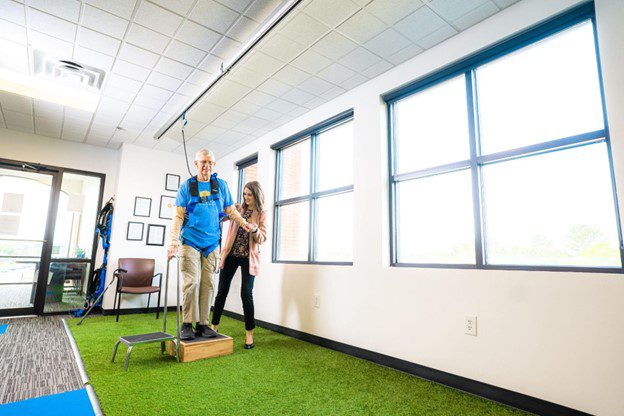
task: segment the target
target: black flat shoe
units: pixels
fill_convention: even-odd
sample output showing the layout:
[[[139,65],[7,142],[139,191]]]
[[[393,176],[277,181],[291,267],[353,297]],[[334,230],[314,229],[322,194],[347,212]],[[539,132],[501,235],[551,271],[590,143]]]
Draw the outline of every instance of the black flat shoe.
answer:
[[[245,343],[244,348],[245,349],[253,349],[255,345],[254,343],[249,344]]]

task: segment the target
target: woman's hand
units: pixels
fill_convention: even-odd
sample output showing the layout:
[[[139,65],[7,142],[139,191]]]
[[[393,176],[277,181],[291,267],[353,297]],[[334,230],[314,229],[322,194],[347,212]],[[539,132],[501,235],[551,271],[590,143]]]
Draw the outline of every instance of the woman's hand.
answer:
[[[255,224],[250,222],[248,224],[249,228],[248,232],[256,232],[258,228],[259,227]]]

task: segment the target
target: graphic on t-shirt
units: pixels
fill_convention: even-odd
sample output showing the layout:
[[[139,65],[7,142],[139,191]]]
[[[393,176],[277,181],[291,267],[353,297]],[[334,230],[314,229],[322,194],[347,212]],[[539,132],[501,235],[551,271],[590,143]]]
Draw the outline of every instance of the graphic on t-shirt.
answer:
[[[200,193],[200,201],[203,202],[207,202],[209,199],[210,194],[211,194],[209,190],[202,190]]]

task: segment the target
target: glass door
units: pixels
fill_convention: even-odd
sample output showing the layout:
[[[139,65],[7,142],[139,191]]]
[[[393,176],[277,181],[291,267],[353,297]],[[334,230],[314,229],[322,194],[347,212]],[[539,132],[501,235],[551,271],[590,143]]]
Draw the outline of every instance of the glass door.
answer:
[[[56,172],[29,171],[2,165],[0,169],[0,315],[34,314],[37,303],[37,295],[41,290],[38,283],[43,277],[43,273],[46,268],[45,260],[48,247],[49,225],[48,214],[54,194],[53,189],[56,177]]]
[[[63,172],[56,213],[56,217],[44,309],[44,313],[61,312],[75,310],[82,307],[85,301],[87,285],[92,270],[93,260],[97,244],[94,239],[97,216],[101,199],[102,177],[72,172]]]

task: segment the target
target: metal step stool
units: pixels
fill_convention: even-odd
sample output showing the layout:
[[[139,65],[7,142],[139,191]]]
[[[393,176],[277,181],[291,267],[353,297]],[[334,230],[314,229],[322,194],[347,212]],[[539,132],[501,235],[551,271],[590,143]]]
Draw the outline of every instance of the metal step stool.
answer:
[[[161,342],[161,354],[164,354],[166,350],[166,344],[169,340],[175,344],[175,355],[178,362],[180,361],[180,271],[179,256],[175,256],[178,261],[177,274],[177,304],[176,308],[177,320],[176,319],[177,327],[176,336],[170,334],[166,332],[167,316],[167,306],[168,288],[170,263],[171,259],[168,259],[167,266],[165,284],[164,310],[163,323],[163,331],[143,334],[124,336],[120,336],[115,344],[111,360],[113,364],[119,344],[122,343],[128,346],[124,367],[124,371],[127,371],[132,350],[135,345]]]

